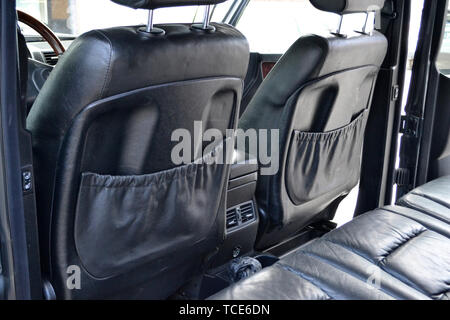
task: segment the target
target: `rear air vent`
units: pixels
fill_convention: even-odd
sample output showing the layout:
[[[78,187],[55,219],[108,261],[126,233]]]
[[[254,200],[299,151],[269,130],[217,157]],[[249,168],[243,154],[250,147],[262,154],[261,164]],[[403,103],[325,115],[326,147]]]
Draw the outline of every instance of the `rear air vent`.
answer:
[[[232,208],[228,209],[226,213],[226,226],[227,230],[229,230],[245,224],[248,224],[256,219],[253,201],[248,202],[244,203]]]
[[[58,62],[58,55],[57,55],[53,52],[43,52],[44,58],[46,63],[53,66]]]
[[[254,203],[251,202],[241,205],[241,219],[242,223],[245,223],[254,219],[255,215],[254,216],[253,204]]]
[[[234,227],[238,226],[238,218],[237,213],[235,208],[227,210],[226,217],[226,225],[227,229],[230,229]]]

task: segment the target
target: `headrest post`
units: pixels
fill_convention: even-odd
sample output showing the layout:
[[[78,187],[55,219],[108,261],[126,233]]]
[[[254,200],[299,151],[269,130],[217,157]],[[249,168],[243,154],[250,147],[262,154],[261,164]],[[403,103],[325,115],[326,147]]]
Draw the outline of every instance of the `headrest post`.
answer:
[[[344,16],[342,15],[340,15],[340,18],[338,27],[336,31],[336,34],[341,34],[341,27],[342,29],[343,20]]]
[[[366,12],[366,16],[364,24],[362,31],[363,34],[366,34],[367,25],[369,16],[369,12]]]
[[[338,27],[336,31],[335,32],[331,32],[331,34],[338,37],[344,38],[348,37],[346,35],[341,33],[342,26],[343,22],[343,17],[344,19],[343,15],[340,15],[340,19]]]
[[[211,5],[207,5],[205,6],[203,22],[201,23],[195,23],[191,25],[191,29],[204,31],[213,32],[216,30],[214,26],[210,25],[211,14]]]
[[[154,10],[149,10],[148,18],[148,22],[146,27],[146,31],[150,34],[153,28],[153,14]]]
[[[368,32],[368,27],[369,17],[373,16],[371,11],[367,11],[366,13],[366,17],[362,31],[354,31],[356,32],[365,35],[371,36],[372,34],[372,30],[369,30]]]
[[[165,31],[164,30],[160,28],[154,27],[154,21],[153,17],[154,11],[153,9],[149,9],[148,15],[148,19],[147,24],[145,27],[141,27],[137,30],[142,34],[144,34],[148,36],[155,35],[164,35],[165,33]]]
[[[208,29],[210,22],[210,13],[211,5],[207,5],[205,8],[204,15],[203,25],[203,29]]]

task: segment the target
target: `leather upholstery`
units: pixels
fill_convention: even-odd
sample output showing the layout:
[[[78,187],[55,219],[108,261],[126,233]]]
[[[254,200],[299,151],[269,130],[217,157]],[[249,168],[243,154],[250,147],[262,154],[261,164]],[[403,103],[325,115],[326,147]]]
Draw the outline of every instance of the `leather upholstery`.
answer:
[[[384,5],[385,0],[323,0],[310,0],[313,6],[320,10],[331,12],[339,14],[345,14],[362,12],[375,11],[382,9]]]
[[[222,130],[236,126],[241,93],[249,56],[248,44],[243,35],[231,26],[215,24],[216,32],[197,31],[184,24],[160,25],[166,32],[164,36],[143,36],[135,26],[91,31],[77,38],[61,58],[42,88],[27,118],[27,128],[32,132],[42,263],[45,274],[54,287],[58,298],[165,298],[200,270],[203,260],[222,242],[224,233],[225,197],[229,166],[223,165],[215,169],[213,176],[196,165],[177,166],[171,160],[171,150],[177,142],[170,141],[174,129],[184,128],[193,133],[194,121],[203,121],[205,130],[212,127]],[[81,290],[68,290],[66,286],[67,268],[71,265],[81,266]],[[98,266],[88,262],[97,253],[111,254],[115,261],[98,260]],[[115,206],[107,200],[113,191],[123,199],[122,206]],[[149,199],[159,199],[152,202],[144,195],[155,187],[153,183],[160,183],[159,194]],[[95,183],[82,183],[82,174],[96,175]],[[185,217],[177,219],[178,207],[184,198]],[[212,182],[214,187],[208,190],[212,197],[203,197],[202,188]],[[203,230],[198,239],[193,223]],[[176,193],[180,200],[168,201]],[[189,223],[175,223],[189,218]],[[114,240],[123,242],[115,246]],[[191,162],[197,155],[191,154]]]
[[[449,195],[450,185],[450,176],[446,176],[428,183],[415,189],[406,195],[399,199],[398,204],[404,206],[412,208],[426,213],[437,218],[450,223],[450,199]]]
[[[129,7],[136,9],[153,9],[165,7],[183,6],[196,5],[203,5],[218,4],[227,0],[112,0],[113,2]]]
[[[215,295],[210,299],[313,299],[450,299],[450,250],[450,224],[424,212],[398,206],[388,206],[362,215],[341,227],[301,247],[272,266],[264,269],[259,273],[230,287]],[[449,176],[419,188],[425,197],[439,193],[447,195],[441,199],[449,200],[450,185],[446,184],[443,189],[442,181],[449,182]],[[441,211],[442,215],[449,219],[449,212]]]
[[[265,79],[248,105],[239,122],[239,127],[245,130],[252,129],[279,129],[279,161],[280,167],[275,175],[260,175],[256,195],[261,215],[266,217],[266,229],[261,232],[257,248],[264,249],[285,239],[315,220],[332,218],[337,204],[358,182],[360,157],[366,119],[371,103],[373,89],[379,69],[384,59],[387,48],[387,41],[382,34],[375,32],[372,36],[362,35],[354,35],[345,39],[333,36],[310,35],[298,39],[282,57]],[[300,144],[302,138],[304,143]]]

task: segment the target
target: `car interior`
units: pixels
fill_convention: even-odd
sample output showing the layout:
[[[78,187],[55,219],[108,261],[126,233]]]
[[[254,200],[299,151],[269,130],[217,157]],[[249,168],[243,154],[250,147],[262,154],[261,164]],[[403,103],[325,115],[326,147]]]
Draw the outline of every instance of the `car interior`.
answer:
[[[447,20],[447,0],[424,6],[409,92],[403,86],[407,56],[410,3],[404,0],[308,0],[315,10],[332,14],[340,20],[333,31],[300,36],[282,55],[251,52],[251,45],[236,25],[249,0],[230,0],[235,15],[225,22],[210,22],[211,10],[226,0],[111,0],[122,8],[146,10],[148,24],[95,29],[77,36],[57,35],[45,23],[14,7],[14,1],[1,4],[2,25],[9,8],[10,38],[14,51],[9,69],[2,53],[2,68],[16,75],[8,81],[13,102],[8,107],[13,116],[6,118],[2,103],[2,130],[13,132],[7,140],[16,147],[3,146],[2,157],[15,154],[17,181],[4,192],[19,191],[10,201],[20,201],[20,205],[8,207],[22,213],[10,218],[9,237],[18,243],[9,253],[2,231],[1,278],[16,274],[15,286],[0,294],[2,298],[23,297],[50,300],[121,299],[198,300],[295,300],[450,299],[450,121],[448,93],[449,79],[435,67]],[[265,147],[278,163],[278,171],[264,175],[268,166],[246,143],[242,149],[228,131],[278,132],[277,145],[258,135],[258,150]],[[195,6],[205,11],[203,22],[153,24],[160,8]],[[174,133],[180,127],[193,136],[193,149],[186,163],[173,163]],[[340,226],[334,220],[341,203],[355,187],[360,190],[351,221]],[[343,32],[342,25],[353,14],[363,14],[365,23],[355,30]],[[201,139],[208,129],[219,129],[220,137],[211,151]],[[214,157],[218,151],[234,161],[209,164],[198,157]],[[24,35],[18,21],[38,32],[37,40]],[[406,108],[402,109],[402,96],[407,96]],[[1,81],[2,94],[7,82]]]

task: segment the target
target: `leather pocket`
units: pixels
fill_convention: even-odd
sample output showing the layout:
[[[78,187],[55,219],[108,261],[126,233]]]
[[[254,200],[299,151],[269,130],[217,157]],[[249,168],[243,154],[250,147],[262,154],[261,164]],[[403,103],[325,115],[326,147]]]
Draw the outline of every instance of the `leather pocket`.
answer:
[[[225,169],[224,165],[195,162],[172,169],[147,175],[120,176],[102,175],[87,172],[82,174],[77,203],[75,227],[75,241],[78,253],[84,266],[91,275],[100,278],[121,274],[131,269],[159,258],[163,255],[174,254],[181,249],[200,242],[210,235],[216,220],[223,187],[223,175],[220,171]]]
[[[286,170],[286,188],[291,201],[296,205],[300,205],[324,195],[338,195],[347,193],[358,183],[360,175],[361,158],[364,133],[368,111],[366,109],[348,125],[332,131],[321,133],[294,131],[289,151]]]

